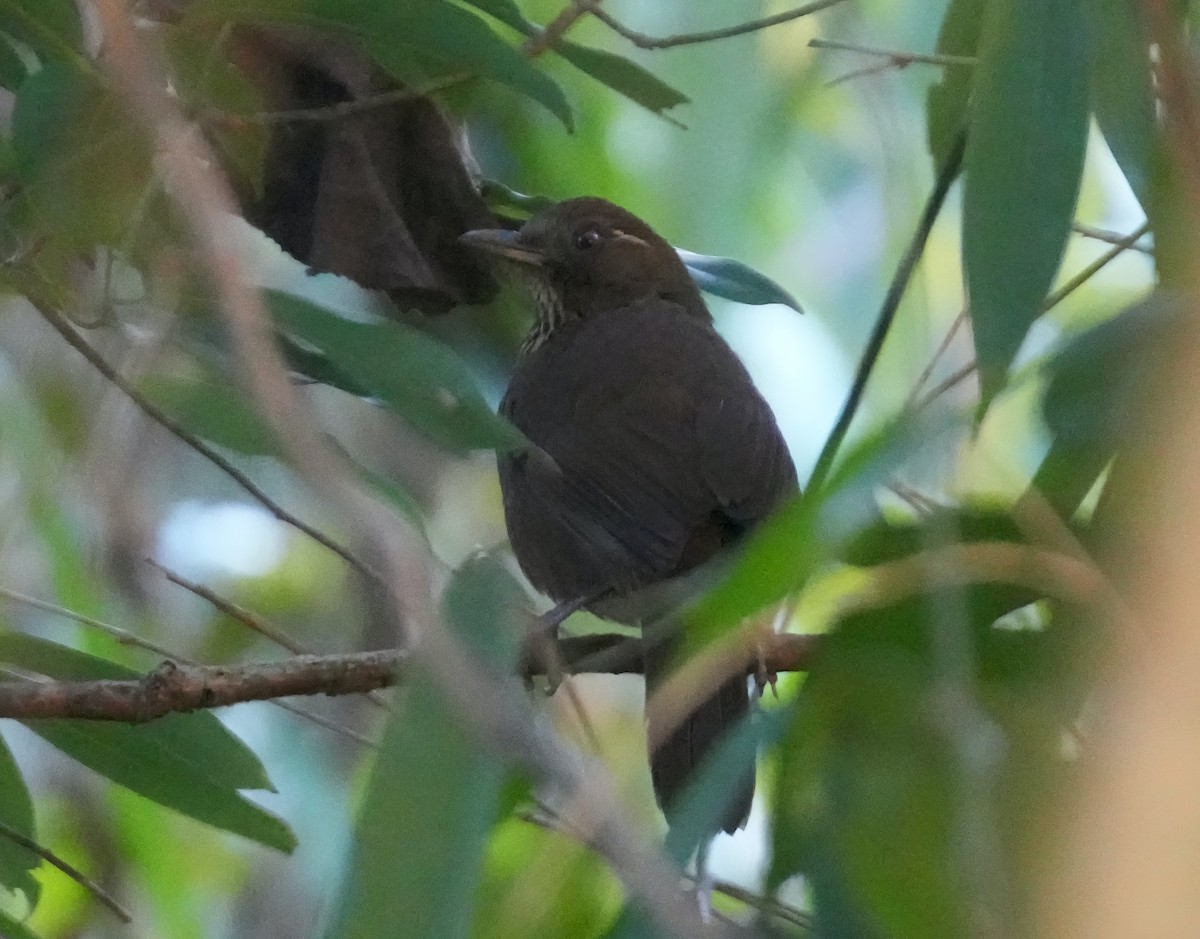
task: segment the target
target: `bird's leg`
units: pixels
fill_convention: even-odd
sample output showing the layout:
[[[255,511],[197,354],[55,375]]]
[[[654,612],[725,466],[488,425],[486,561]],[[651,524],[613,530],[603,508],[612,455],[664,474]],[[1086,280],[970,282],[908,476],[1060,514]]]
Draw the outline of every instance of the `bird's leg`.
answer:
[[[708,866],[708,855],[712,840],[705,838],[697,849],[695,860],[696,875],[695,884],[696,899],[701,919],[706,925],[713,920],[712,896],[714,887],[714,880]]]
[[[558,647],[559,630],[565,620],[604,595],[608,591],[599,591],[559,603],[535,619],[529,639],[532,646],[536,651],[547,679],[549,694],[553,694],[561,683],[565,671]]]

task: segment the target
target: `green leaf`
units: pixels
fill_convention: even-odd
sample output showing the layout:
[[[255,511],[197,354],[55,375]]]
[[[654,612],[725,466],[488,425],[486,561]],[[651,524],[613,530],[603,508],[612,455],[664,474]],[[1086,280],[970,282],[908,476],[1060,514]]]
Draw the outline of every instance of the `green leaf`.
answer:
[[[415,329],[392,322],[362,323],[347,320],[334,312],[289,294],[269,291],[268,298],[278,329],[290,340],[327,358],[335,372],[353,377],[355,383],[425,435],[456,452],[482,448],[509,448],[523,445],[524,439],[513,426],[493,412],[479,393],[469,372],[452,350]]]
[[[926,99],[926,120],[928,145],[936,171],[946,164],[958,134],[967,124],[971,93],[975,77],[973,68],[966,66],[945,66],[940,80],[928,88]],[[935,51],[942,55],[975,57],[977,53],[988,0],[951,0],[942,23]]]
[[[28,728],[70,756],[109,779],[153,801],[198,820],[288,853],[295,845],[295,838],[284,822],[246,799],[237,790],[273,788],[256,756],[210,712],[172,714],[147,724],[134,726],[108,722],[43,719],[22,721]],[[27,635],[9,632],[0,634],[0,660],[59,680],[136,679],[139,673],[103,659]]]
[[[159,407],[193,434],[220,446],[249,455],[276,455],[278,451],[271,432],[246,401],[246,397],[232,380],[221,381],[210,375],[173,376],[151,375],[139,381],[139,389],[147,399]]]
[[[140,129],[130,120],[128,108],[113,98],[100,83],[64,64],[51,63],[30,77],[18,90],[13,114],[12,141],[17,169],[27,189],[28,198],[47,229],[87,248],[97,242],[119,246],[151,182],[151,149]]]
[[[459,704],[449,697],[446,689],[424,670],[414,668],[400,708],[387,731],[368,787],[331,937],[350,939],[399,935],[409,939],[452,939],[470,936],[475,889],[481,874],[484,844],[497,812],[507,770],[501,757],[485,748],[462,724]],[[521,589],[497,561],[485,557],[468,562],[455,576],[446,594],[445,620],[496,674],[505,674],[515,661],[519,628],[517,617],[525,602]]]
[[[705,292],[740,303],[752,305],[781,304],[803,313],[802,309],[794,297],[774,281],[745,264],[730,258],[703,255],[677,248],[676,252],[684,263],[696,284]]]
[[[1088,127],[1087,44],[1080,22],[1079,0],[999,0],[990,6],[965,161],[967,175],[963,213],[963,256],[985,409],[1004,384],[1008,369],[1033,321],[1037,318],[1060,263],[1072,223],[1081,177]]]
[[[28,45],[44,59],[72,61],[77,65],[86,64],[79,52],[82,46],[82,28],[76,3],[72,0],[0,0],[0,30]]]
[[[5,742],[0,737],[0,822],[36,842],[33,806],[21,772]],[[30,874],[41,862],[40,856],[13,842],[0,831],[0,885],[11,891],[21,891],[31,907],[36,905],[40,892],[40,883]]]
[[[632,61],[608,52],[578,45],[567,40],[555,44],[553,51],[582,71],[638,104],[655,113],[659,113],[689,101],[687,97]],[[540,32],[540,27],[526,18],[512,0],[466,0],[470,5],[487,13],[511,28],[527,36],[534,36]]]
[[[240,0],[200,0],[188,11],[185,23],[202,21],[220,23],[232,20],[247,22],[280,21],[344,30],[355,36],[385,70],[407,85],[425,74],[451,75],[465,71],[505,84],[543,105],[570,129],[574,126],[571,108],[559,86],[516,50],[497,36],[478,15],[443,0],[407,0],[401,4],[386,0],[270,0],[248,9]]]
[[[1148,206],[1154,153],[1159,143],[1150,57],[1150,43],[1145,29],[1142,12],[1136,5],[1122,0],[1086,0],[1083,9],[1090,39],[1091,93],[1093,112],[1113,155],[1143,207]]]

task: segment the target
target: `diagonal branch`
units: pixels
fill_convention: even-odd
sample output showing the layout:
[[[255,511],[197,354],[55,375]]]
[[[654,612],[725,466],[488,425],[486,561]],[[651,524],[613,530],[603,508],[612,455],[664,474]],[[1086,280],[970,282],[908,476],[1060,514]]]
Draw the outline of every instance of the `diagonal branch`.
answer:
[[[147,399],[110,364],[80,333],[63,314],[50,305],[27,293],[26,297],[51,327],[104,377],[134,403],[145,415],[210,462],[229,477],[252,498],[282,523],[289,525],[336,554],[352,566],[370,576],[373,572],[350,551],[319,530],[289,512],[271,498],[258,484],[210,445],[199,438]]]

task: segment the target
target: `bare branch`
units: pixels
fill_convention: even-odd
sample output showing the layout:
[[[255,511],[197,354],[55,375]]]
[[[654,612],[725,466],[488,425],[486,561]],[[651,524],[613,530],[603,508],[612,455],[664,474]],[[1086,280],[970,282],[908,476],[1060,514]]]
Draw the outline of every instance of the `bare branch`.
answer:
[[[659,49],[710,42],[754,32],[797,19],[835,5],[843,0],[815,0],[798,8],[763,18],[715,30],[664,37],[654,37],[632,30],[599,8],[597,0],[576,0],[580,4],[611,29],[638,47],[645,49]]]

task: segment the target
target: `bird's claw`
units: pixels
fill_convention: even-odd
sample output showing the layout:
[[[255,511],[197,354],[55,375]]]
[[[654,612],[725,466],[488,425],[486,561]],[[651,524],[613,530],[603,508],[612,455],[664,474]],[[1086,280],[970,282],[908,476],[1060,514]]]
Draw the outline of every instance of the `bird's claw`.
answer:
[[[757,696],[760,700],[765,694],[768,685],[777,701],[779,696],[777,688],[778,674],[775,670],[769,668],[766,661],[766,652],[762,643],[757,643],[756,648],[756,655],[755,668],[753,675]]]

